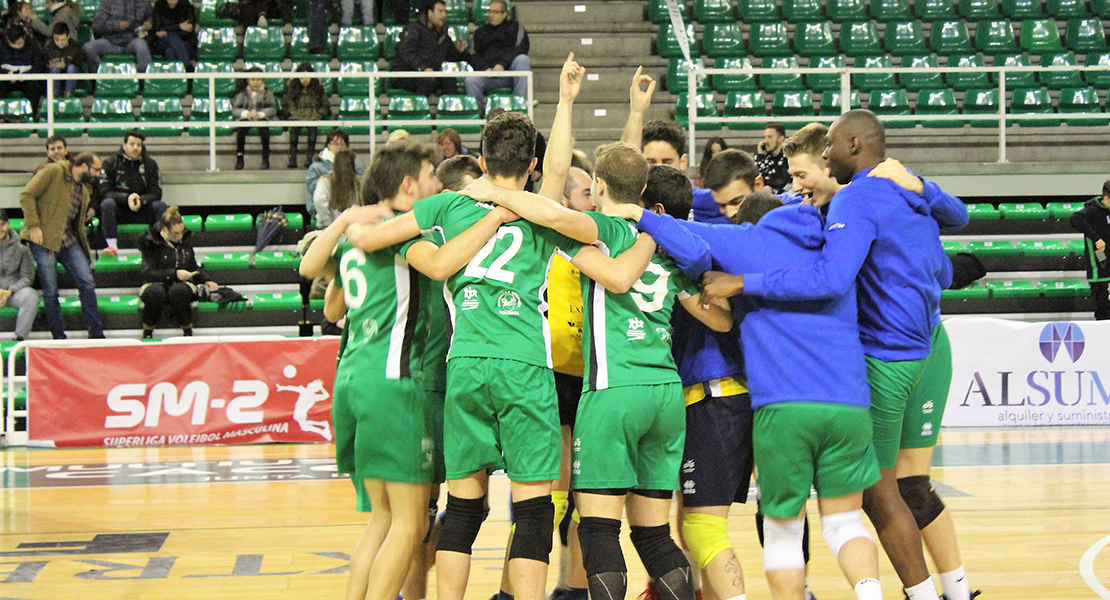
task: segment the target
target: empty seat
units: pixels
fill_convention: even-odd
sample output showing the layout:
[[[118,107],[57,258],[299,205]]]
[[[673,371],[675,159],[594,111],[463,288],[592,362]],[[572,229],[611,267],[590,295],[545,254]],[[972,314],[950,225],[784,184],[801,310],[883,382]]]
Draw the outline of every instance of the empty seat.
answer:
[[[217,15],[222,5],[230,0],[202,0],[200,4],[198,23],[203,27],[232,27],[238,23],[233,19],[220,18]],[[88,0],[84,0],[80,3],[83,9],[82,17],[86,13],[90,11]]]
[[[1090,295],[1091,291],[1088,281],[1081,279],[1064,279],[1060,280],[1052,279],[1050,280],[1038,280],[1037,287],[1045,297],[1086,297]]]
[[[1105,70],[1101,71],[1089,71],[1085,74],[1087,83],[1099,89],[1105,90],[1110,88],[1110,70]],[[1103,53],[1089,54],[1086,56],[1086,66],[1097,66],[1110,67],[1110,52],[1101,52]]]
[[[1052,217],[1059,220],[1067,220],[1073,214],[1084,206],[1084,202],[1051,202],[1046,205]]]
[[[814,22],[797,24],[794,35],[794,47],[797,54],[808,57],[821,56],[828,56],[837,54],[836,46],[833,36],[831,22]]]
[[[446,23],[449,25],[467,25],[470,21],[470,13],[465,0],[445,0],[446,8]]]
[[[691,61],[676,58],[669,61],[668,68],[665,81],[666,81],[667,90],[673,94],[677,94],[680,91],[687,91],[688,87],[688,77],[694,66],[695,65],[703,69],[705,68],[704,62],[701,58]],[[699,91],[705,91],[709,89],[708,77],[703,74],[696,77],[696,86]]]
[[[719,92],[724,93],[735,91],[758,90],[755,79],[751,73],[737,73],[739,74],[716,75],[711,76],[714,89]],[[746,57],[719,59],[713,67],[723,69],[752,69],[751,61]]]
[[[244,71],[257,68],[261,70],[262,74],[273,73],[282,73],[281,62],[277,61],[244,61],[243,67]],[[287,80],[283,78],[274,78],[257,75],[262,78],[266,87],[270,89],[278,100],[284,95],[286,87]]]
[[[841,28],[839,42],[842,53],[851,56],[861,56],[877,54],[883,50],[880,43],[877,25],[874,21],[845,23]]]
[[[969,118],[968,121],[972,127],[983,128],[993,128],[998,126],[999,102],[998,90],[994,88],[987,89],[967,90],[964,96],[963,111],[964,115],[984,115],[980,118]],[[969,216],[974,219],[985,219],[981,211],[978,216],[971,216],[971,206],[969,205]],[[997,218],[997,210],[991,218]]]
[[[1010,20],[999,19],[978,22],[976,32],[976,48],[981,52],[992,55],[1016,52],[1018,47],[1015,35]]]
[[[952,20],[956,18],[956,14],[952,0],[915,0],[915,13],[918,18],[926,22],[947,21]]]
[[[254,311],[299,311],[302,309],[303,301],[301,294],[293,292],[285,292],[281,293],[268,293],[256,294],[251,301],[251,306]]]
[[[799,67],[798,59],[794,56],[774,57],[763,60],[762,68],[776,69],[784,71],[783,73],[766,74],[759,76],[760,87],[769,92],[797,90],[805,89],[801,77],[796,71]]]
[[[1032,53],[1042,54],[1061,51],[1063,48],[1061,42],[1057,25],[1055,21],[1050,19],[1030,19],[1022,22],[1020,37],[1020,43],[1022,48]]]
[[[701,117],[717,117],[719,115],[714,95],[710,93],[698,93],[694,95],[696,116]],[[689,127],[688,101],[688,93],[684,92],[677,95],[675,119],[683,128]],[[721,123],[697,123],[695,130],[715,131],[721,128]]]
[[[1001,216],[996,207],[990,204],[982,203],[966,204],[966,207],[970,220],[998,220]]]
[[[837,115],[842,114],[842,96],[839,90],[833,91],[826,91],[822,93],[819,114],[823,116]],[[860,96],[854,89],[849,96],[849,110],[857,109],[861,107]]]
[[[97,305],[98,311],[102,314],[134,314],[138,312],[140,301],[137,296],[101,296],[97,298]]]
[[[784,91],[776,92],[773,98],[771,112],[771,117],[796,116],[811,116],[815,115],[815,111],[813,101],[809,91]]]
[[[1036,87],[1035,73],[1031,71],[1026,72],[1012,72],[1006,74],[1006,83],[1007,89],[1015,89],[1023,87]],[[1032,65],[1030,58],[1027,53],[1017,53],[1013,54],[1005,54],[999,55],[994,58],[994,64],[997,66],[1028,67]],[[991,77],[992,82],[997,82],[997,75],[992,72]]]
[[[940,55],[949,55],[967,53],[972,51],[971,42],[965,22],[961,20],[952,20],[950,21],[942,21],[933,23],[930,35],[930,49]]]
[[[730,0],[694,0],[693,9],[695,21],[703,24],[714,23],[727,23],[736,21],[736,17]]]
[[[298,269],[300,262],[300,256],[293,252],[276,251],[272,252],[258,252],[255,256],[255,261],[254,266],[258,269]]]
[[[909,100],[905,90],[899,89],[874,90],[868,96],[868,109],[877,115],[884,116],[890,116],[911,115]],[[887,129],[894,128],[911,128],[915,126],[915,120],[884,120],[884,125]]]
[[[436,125],[440,127],[451,127],[461,134],[476,134],[481,132],[482,124],[479,105],[473,96],[463,95],[440,95],[437,102],[436,120],[447,119],[474,119],[475,123],[467,125]]]
[[[986,299],[990,297],[990,291],[983,286],[980,282],[975,282],[963,288],[957,289],[948,289],[942,290],[942,299],[949,300]]]
[[[1047,0],[1047,11],[1049,15],[1057,19],[1065,19],[1082,18],[1089,15],[1085,0]]]
[[[977,256],[998,257],[1015,257],[1019,255],[1018,249],[1011,241],[1001,240],[987,240],[983,241],[968,241],[968,251]]]
[[[396,57],[396,49],[400,39],[400,35],[404,26],[396,25],[390,25],[385,28],[384,44],[382,48],[382,52],[385,59],[391,61]]]
[[[344,97],[340,98],[339,113],[339,119],[343,121],[367,122],[370,118],[370,114],[376,109],[377,102],[376,98],[371,99],[362,94],[362,96]],[[348,132],[360,135],[367,135],[370,127],[361,125],[342,125]]]
[[[716,23],[707,25],[703,33],[703,48],[706,55],[713,58],[740,57],[745,55],[745,46],[739,23],[732,23],[720,24]]]
[[[80,137],[84,131],[84,109],[80,98],[55,98],[54,103],[53,116],[55,124],[70,123],[82,123],[82,127],[76,127],[55,126],[53,133],[67,137]],[[48,117],[45,102],[40,113],[40,123],[47,124]],[[43,126],[42,133],[47,136],[47,129]],[[27,100],[27,105],[31,104]]]
[[[942,238],[942,246],[947,256],[951,256],[965,251],[965,248],[962,242],[953,240],[946,240]]]
[[[949,72],[944,75],[948,86],[958,91],[984,88],[990,86],[987,72]],[[985,67],[985,60],[981,54],[972,53],[948,56],[947,66],[965,68],[978,68]]]
[[[829,19],[838,23],[865,21],[870,18],[866,5],[866,0],[827,0],[826,13]]]
[[[788,22],[796,24],[810,22],[819,22],[825,20],[825,15],[823,3],[819,0],[783,0],[782,7],[783,18]]]
[[[174,122],[183,123],[184,119],[182,106],[180,98],[157,98],[145,97],[140,110],[140,123],[159,122]],[[142,125],[142,130],[147,136],[160,137],[179,137],[185,133],[184,127],[170,127],[164,126],[154,127],[147,125]]]
[[[1101,113],[1098,94],[1094,88],[1090,87],[1082,88],[1069,88],[1061,90],[1059,98],[1059,113]],[[1068,126],[1101,126],[1110,124],[1110,117],[1103,118],[1071,118],[1064,120]]]
[[[1015,90],[1011,99],[1011,112],[1016,115],[1025,114],[1053,114],[1054,110],[1048,89],[1042,88],[1024,88]],[[1062,122],[1058,119],[1019,119],[1015,122],[1022,127],[1058,127]]]
[[[1040,71],[1040,82],[1052,90],[1060,90],[1071,87],[1082,87],[1081,73],[1077,70],[1067,70],[1065,71]],[[1074,53],[1069,52],[1050,54],[1041,57],[1041,67],[1077,67],[1078,63]]]
[[[1046,219],[1050,216],[1046,207],[1038,203],[1001,203],[998,208],[1004,219],[1013,220],[1035,220]]]
[[[376,83],[380,80],[355,77],[339,77],[337,84],[337,91],[340,97],[361,95],[366,97],[373,96],[377,96],[377,91],[371,95],[370,90],[370,85],[371,81]],[[340,73],[353,73],[376,72],[378,71],[376,63],[368,61],[353,61],[351,62],[341,62],[339,70]]]
[[[1042,0],[1002,0],[1002,11],[1005,16],[1012,19],[1019,20],[1034,19],[1043,18],[1044,14]]]
[[[653,24],[660,25],[671,21],[670,19],[666,0],[648,0],[648,9],[649,19]],[[684,22],[689,22],[689,8],[686,0],[679,0],[677,4]]]
[[[891,57],[885,55],[856,58],[855,67],[871,70],[872,72],[861,73],[853,75],[852,80],[853,86],[865,91],[871,91],[879,89],[887,89],[896,87],[894,75],[888,71],[893,67]]]
[[[737,11],[739,20],[745,23],[768,22],[775,22],[781,20],[779,13],[778,4],[775,0],[738,0]]]
[[[879,22],[898,22],[907,21],[913,18],[909,0],[871,0],[870,8],[870,12],[873,19]]]
[[[373,61],[377,59],[379,54],[379,46],[374,27],[340,27],[336,49],[337,58],[341,61]]]
[[[430,108],[427,97],[415,95],[396,95],[389,98],[388,113],[385,124],[390,130],[403,129],[414,135],[422,135],[429,134],[432,130]],[[398,125],[393,122],[398,120],[414,120],[429,121],[428,125]]]
[[[1100,52],[1107,50],[1107,41],[1100,19],[1094,18],[1076,19],[1068,21],[1065,31],[1065,44],[1067,48],[1078,53]]]
[[[921,22],[913,20],[901,22],[892,22],[887,24],[885,35],[885,47],[889,53],[896,56],[918,55],[927,53],[924,31]]]
[[[959,13],[965,19],[975,21],[989,20],[996,19],[1000,16],[998,2],[997,0],[959,0]]]
[[[108,254],[102,254],[96,259],[95,268],[98,273],[137,272],[141,270],[142,258],[140,254],[128,255],[120,255],[116,256]]]
[[[130,99],[110,99],[96,98],[93,103],[90,113],[90,123],[120,123],[118,127],[89,128],[88,135],[92,137],[122,138],[124,133],[133,129],[135,120]]]
[[[190,126],[188,132],[190,136],[201,137],[208,137],[210,130],[208,123],[212,114],[208,97],[198,98],[194,96],[189,117]],[[216,98],[214,117],[216,123],[228,123],[232,121],[232,110],[230,98],[222,97]],[[215,127],[215,134],[219,137],[232,135],[234,128],[224,125]]]
[[[659,27],[657,38],[657,54],[664,58],[677,58],[684,57],[680,44],[671,24],[665,23]],[[691,56],[700,54],[697,38],[694,31],[694,25],[686,25],[686,31],[690,49]]]
[[[139,79],[102,79],[97,81],[95,92],[96,98],[132,98],[139,94]],[[137,68],[135,62],[114,61],[100,63],[97,72],[102,75],[132,75],[137,73]]]
[[[959,108],[954,93],[951,89],[944,88],[940,89],[923,90],[918,93],[916,103],[916,115],[959,115]],[[928,119],[919,121],[926,128],[962,128],[965,122],[961,120],[934,120]]]
[[[808,89],[819,92],[831,90],[839,90],[841,85],[841,75],[838,73],[810,73],[805,76],[805,82]],[[819,57],[809,58],[808,67],[813,68],[832,68],[841,69],[846,66],[845,56],[840,55],[835,56]]]
[[[727,123],[728,128],[732,130],[763,130],[767,113],[767,108],[762,93],[758,91],[738,91],[727,94],[725,99],[723,117],[758,117],[765,120],[740,123]]]
[[[985,286],[991,293],[992,298],[1035,298],[1041,296],[1041,291],[1034,282],[1030,281],[1014,280],[1006,280],[1002,281],[991,281],[985,282]]]
[[[253,228],[253,217],[249,214],[215,214],[206,216],[204,227],[205,231],[251,231]]]
[[[214,73],[235,73],[233,63],[227,62],[199,61],[194,70],[195,74]],[[215,93],[217,97],[229,97],[235,93],[235,79],[229,78],[214,79],[215,85]],[[198,78],[194,80],[192,94],[194,98],[209,98],[209,80],[204,78]]]
[[[1024,240],[1017,243],[1018,250],[1023,256],[1038,257],[1048,257],[1063,258],[1067,257],[1070,252],[1068,248],[1063,242],[1056,240]]]
[[[789,56],[793,54],[785,24],[781,22],[753,24],[749,34],[749,47],[752,54],[759,57],[784,56]]]
[[[489,114],[489,111],[495,108],[500,108],[508,112],[518,112],[523,114],[527,114],[527,101],[524,96],[509,94],[492,94],[487,96],[484,114]]]
[[[263,27],[254,26],[245,28],[243,36],[243,60],[256,61],[281,60],[285,58],[286,50],[282,28],[278,26],[271,26]]]
[[[197,55],[199,61],[232,61],[238,58],[239,54],[238,43],[234,27],[211,27],[209,28],[201,28],[198,33],[198,44]]]
[[[0,122],[7,123],[32,123],[34,111],[30,101],[25,98],[9,98],[0,100]],[[4,129],[0,131],[0,138],[13,139],[31,137],[34,133],[33,129],[20,130]]]
[[[186,96],[188,89],[188,82],[184,77],[186,70],[184,64],[179,61],[153,61],[148,64],[146,73],[151,74],[171,74],[181,76],[177,78],[157,79],[149,79],[145,81],[143,89],[143,98],[175,98],[180,99]]]
[[[898,77],[899,85],[909,91],[918,91],[926,89],[934,89],[943,87],[942,76],[938,71],[931,73],[901,73]],[[907,56],[902,58],[901,66],[907,68],[939,68],[939,61],[936,55],[929,54]]]
[[[1091,0],[1091,12],[1100,18],[1105,19],[1110,19],[1110,0]]]

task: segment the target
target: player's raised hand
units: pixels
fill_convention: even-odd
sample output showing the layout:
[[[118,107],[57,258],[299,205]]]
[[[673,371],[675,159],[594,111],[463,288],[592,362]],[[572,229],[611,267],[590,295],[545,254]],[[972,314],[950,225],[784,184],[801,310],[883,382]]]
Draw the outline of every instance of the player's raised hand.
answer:
[[[560,77],[560,101],[574,101],[580,92],[582,82],[585,77],[585,68],[575,61],[573,52],[570,52],[564,64]]]
[[[630,105],[633,112],[644,113],[650,105],[653,94],[656,88],[657,83],[652,77],[643,74],[643,67],[639,66],[634,76],[630,90]]]
[[[743,292],[743,275],[733,275],[721,272],[709,271],[703,274],[702,283],[703,286],[700,300],[702,304],[707,304],[712,301],[718,299],[725,299]]]

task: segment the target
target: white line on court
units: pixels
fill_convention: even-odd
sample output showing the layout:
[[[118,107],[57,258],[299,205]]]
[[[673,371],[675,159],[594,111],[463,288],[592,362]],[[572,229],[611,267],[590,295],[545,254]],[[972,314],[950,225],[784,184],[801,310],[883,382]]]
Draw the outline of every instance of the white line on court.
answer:
[[[1104,599],[1110,599],[1110,591],[1099,580],[1094,572],[1094,561],[1103,548],[1110,544],[1110,535],[1097,542],[1088,549],[1083,556],[1079,564],[1080,573],[1087,584],[1098,596]]]

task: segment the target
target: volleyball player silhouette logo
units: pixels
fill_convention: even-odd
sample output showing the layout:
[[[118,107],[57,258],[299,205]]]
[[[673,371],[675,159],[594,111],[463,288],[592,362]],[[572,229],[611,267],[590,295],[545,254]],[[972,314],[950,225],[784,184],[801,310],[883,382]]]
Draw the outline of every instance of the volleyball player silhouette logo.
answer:
[[[295,403],[293,416],[294,420],[300,427],[302,431],[316,433],[328,441],[333,440],[329,420],[309,420],[309,412],[314,405],[331,397],[325,388],[322,380],[317,379],[305,386],[289,386],[277,385],[276,390],[281,391],[297,392],[299,396]],[[288,379],[296,376],[298,370],[292,365],[287,365],[282,372]]]

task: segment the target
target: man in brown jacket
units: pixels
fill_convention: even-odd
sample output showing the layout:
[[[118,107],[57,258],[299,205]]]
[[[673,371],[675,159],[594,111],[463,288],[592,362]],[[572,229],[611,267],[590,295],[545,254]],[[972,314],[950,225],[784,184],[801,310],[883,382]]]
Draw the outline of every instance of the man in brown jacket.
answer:
[[[42,288],[46,318],[54,339],[66,339],[59,301],[56,265],[59,260],[77,283],[82,313],[90,338],[105,338],[97,305],[95,284],[90,264],[89,249],[84,221],[89,202],[89,188],[98,182],[102,164],[100,158],[90,152],[82,152],[71,162],[59,161],[45,167],[35,175],[20,194],[20,202],[24,215],[24,224],[20,238],[28,241]]]

